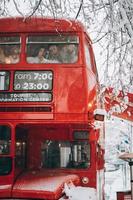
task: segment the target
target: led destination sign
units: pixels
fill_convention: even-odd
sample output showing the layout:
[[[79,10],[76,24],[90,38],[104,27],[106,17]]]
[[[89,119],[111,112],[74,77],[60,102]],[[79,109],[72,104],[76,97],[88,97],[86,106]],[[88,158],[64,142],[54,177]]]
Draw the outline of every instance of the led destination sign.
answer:
[[[48,71],[44,70],[46,71],[16,71],[14,77],[14,90],[52,90],[53,79],[53,75],[52,71]]]
[[[0,102],[47,102],[52,101],[52,94],[50,93],[3,93],[1,94],[0,95]]]

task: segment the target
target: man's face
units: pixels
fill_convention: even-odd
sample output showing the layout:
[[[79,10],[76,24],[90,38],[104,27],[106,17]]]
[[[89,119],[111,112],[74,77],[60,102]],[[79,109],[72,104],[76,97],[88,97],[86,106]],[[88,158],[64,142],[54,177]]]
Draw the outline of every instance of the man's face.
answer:
[[[75,46],[73,44],[69,44],[71,45],[68,45],[68,50],[71,54],[74,50]]]
[[[56,55],[58,51],[57,47],[54,45],[49,48],[51,49],[49,49],[51,54]]]

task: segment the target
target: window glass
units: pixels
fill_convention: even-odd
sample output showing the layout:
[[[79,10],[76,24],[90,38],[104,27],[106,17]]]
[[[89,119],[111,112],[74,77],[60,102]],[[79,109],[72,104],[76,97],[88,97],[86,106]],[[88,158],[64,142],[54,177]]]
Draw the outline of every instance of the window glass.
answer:
[[[85,44],[85,54],[86,60],[87,68],[92,68],[91,60],[90,55],[89,48],[87,44]]]
[[[0,157],[0,175],[6,175],[10,173],[12,169],[12,158],[10,157]]]
[[[32,63],[76,63],[78,59],[78,48],[79,40],[78,36],[54,35],[50,35],[52,36],[31,36],[27,38],[27,62]]]
[[[8,90],[9,88],[9,83],[10,79],[9,72],[5,71],[0,71],[0,90],[4,91],[2,90]]]
[[[20,37],[18,36],[13,37],[9,36],[11,37],[4,36],[0,36],[0,63],[7,64],[14,64],[19,62],[20,58]]]
[[[26,129],[22,128],[21,128],[18,126],[17,125],[16,131],[16,135],[15,139],[16,143],[15,148],[15,167],[20,169],[24,169],[26,166],[26,145],[27,137],[27,133]]]
[[[85,54],[87,67],[89,69],[91,69],[95,74],[98,82],[98,73],[97,72],[95,59],[92,47],[89,45],[89,42],[88,44],[86,40],[85,49]]]
[[[9,154],[10,152],[11,138],[11,132],[9,127],[4,125],[0,125],[0,155]]]
[[[42,164],[43,168],[82,168],[88,168],[88,167],[90,163],[90,146],[88,142],[86,141],[76,141],[72,142],[68,141],[56,141],[48,140],[42,143]]]
[[[26,162],[25,158],[26,150],[26,142],[24,141],[17,141],[16,144],[16,150],[15,165],[16,167],[23,168],[25,167],[25,162]]]

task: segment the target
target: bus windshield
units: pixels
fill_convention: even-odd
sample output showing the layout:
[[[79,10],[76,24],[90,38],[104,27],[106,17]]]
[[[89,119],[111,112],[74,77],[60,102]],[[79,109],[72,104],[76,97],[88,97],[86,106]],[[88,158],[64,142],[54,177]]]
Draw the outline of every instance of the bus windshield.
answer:
[[[76,63],[78,59],[78,48],[79,40],[78,36],[62,35],[41,35],[38,36],[29,36],[27,39],[27,62],[30,63]]]

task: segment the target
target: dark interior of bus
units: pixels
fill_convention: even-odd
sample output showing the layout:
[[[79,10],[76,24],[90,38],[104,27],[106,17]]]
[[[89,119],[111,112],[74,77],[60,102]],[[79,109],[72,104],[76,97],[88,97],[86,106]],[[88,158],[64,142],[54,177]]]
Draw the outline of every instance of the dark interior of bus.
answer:
[[[15,168],[17,173],[25,169],[53,169],[57,168],[72,169],[84,169],[89,167],[90,163],[90,146],[87,140],[78,139],[74,140],[68,128],[63,129],[63,127],[59,128],[57,127],[37,125],[36,126],[32,125],[21,125],[16,126],[15,133]],[[12,169],[12,156],[11,156],[13,149],[13,136],[11,138],[11,131],[10,127],[4,125],[0,127],[0,153],[2,156],[0,159],[0,174],[9,174]]]
[[[29,128],[19,127],[19,125],[16,129],[16,167],[38,168],[42,169],[43,168],[47,169],[56,168],[86,168],[90,165],[89,164],[90,149],[88,141],[76,140],[78,141],[70,140],[69,137],[69,130],[67,134],[66,134],[64,130],[59,130],[59,128],[47,127],[44,126],[43,128],[38,126],[34,127],[34,128],[30,126]],[[28,165],[27,162],[27,158],[28,160]],[[62,135],[62,137],[59,136]]]

